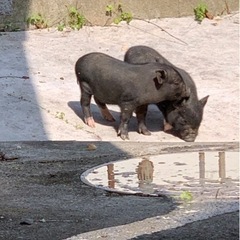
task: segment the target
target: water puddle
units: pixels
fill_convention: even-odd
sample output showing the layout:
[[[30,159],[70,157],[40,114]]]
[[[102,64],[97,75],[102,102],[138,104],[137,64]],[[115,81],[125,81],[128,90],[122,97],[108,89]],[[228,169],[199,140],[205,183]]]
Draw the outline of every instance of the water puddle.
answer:
[[[188,191],[195,196],[199,196],[211,198],[239,198],[239,152],[229,152],[231,151],[220,152],[202,151],[200,152],[180,153],[159,155],[141,158],[135,158],[113,162],[90,169],[85,172],[81,175],[81,180],[89,185],[101,188],[107,191],[116,192],[126,194],[137,194],[149,196],[170,195],[179,196],[183,191]]]

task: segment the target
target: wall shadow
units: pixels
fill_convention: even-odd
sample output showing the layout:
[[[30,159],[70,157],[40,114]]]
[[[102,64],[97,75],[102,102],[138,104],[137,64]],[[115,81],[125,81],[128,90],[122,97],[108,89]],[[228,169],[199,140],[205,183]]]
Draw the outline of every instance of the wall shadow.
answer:
[[[0,101],[0,110],[1,114],[0,123],[0,141],[23,141],[46,140],[48,139],[41,114],[41,110],[39,105],[34,86],[36,80],[30,66],[29,65],[27,57],[28,52],[26,51],[25,46],[27,39],[27,32],[24,31],[10,32],[9,31],[17,30],[10,24],[12,23],[6,24],[1,28],[0,37],[0,86],[1,90]],[[15,15],[18,10],[16,7],[21,3],[19,1],[2,0],[0,6],[0,17],[11,17],[11,15]],[[25,6],[20,9],[25,12],[19,13],[19,18],[23,19],[27,19],[28,15],[28,9],[30,2],[27,0],[22,3]]]

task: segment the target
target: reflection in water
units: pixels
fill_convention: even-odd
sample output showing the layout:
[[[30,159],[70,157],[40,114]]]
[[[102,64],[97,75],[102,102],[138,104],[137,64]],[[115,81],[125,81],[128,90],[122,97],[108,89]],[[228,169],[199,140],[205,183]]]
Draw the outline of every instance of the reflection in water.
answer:
[[[220,180],[224,182],[226,178],[226,174],[225,159],[225,152],[219,152],[219,178],[222,179]]]
[[[199,152],[199,180],[200,184],[204,184],[205,180],[204,182],[205,178],[205,153],[203,152]]]
[[[108,187],[114,189],[115,187],[114,171],[114,164],[111,164],[107,165],[108,181]]]
[[[103,188],[109,191],[113,191],[129,193],[133,194],[137,193],[157,195],[162,194],[176,194],[183,191],[189,191],[196,195],[203,196],[216,197],[216,190],[218,196],[227,198],[238,197],[239,183],[239,164],[238,160],[239,152],[204,152],[200,152],[169,154],[153,156],[146,158],[137,158],[114,162],[86,171],[81,177],[84,182],[88,184]]]
[[[151,184],[153,180],[153,175],[154,169],[153,162],[146,158],[144,158],[138,165],[136,169],[138,181],[139,183],[139,187],[143,192],[147,192],[148,194],[154,192],[153,185]]]
[[[154,172],[153,162],[148,160],[149,159],[144,158],[139,164],[136,170],[138,179],[140,184],[149,183],[151,183],[153,180],[153,170]]]

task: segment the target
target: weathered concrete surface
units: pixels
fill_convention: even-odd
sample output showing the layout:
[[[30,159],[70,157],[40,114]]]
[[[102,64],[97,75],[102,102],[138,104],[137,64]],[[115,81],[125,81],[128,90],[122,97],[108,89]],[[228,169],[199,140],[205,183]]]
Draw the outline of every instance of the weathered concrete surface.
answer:
[[[97,25],[104,25],[111,22],[114,17],[114,13],[112,18],[106,17],[106,5],[112,4],[116,10],[120,2],[124,12],[131,12],[134,18],[149,19],[157,18],[176,17],[188,16],[194,14],[193,9],[199,4],[200,0],[192,0],[188,1],[180,0],[166,0],[162,1],[156,0],[146,0],[139,2],[139,0],[130,0],[114,1],[104,0],[94,1],[84,0],[80,1],[72,0],[57,0],[53,1],[43,0],[27,0],[23,1],[19,0],[0,0],[4,2],[0,6],[0,28],[7,24],[11,23],[11,25],[22,28],[26,27],[26,19],[29,17],[40,13],[51,27],[58,24],[68,17],[68,7],[73,6],[77,7],[82,14],[86,17],[90,24]],[[239,10],[239,1],[233,0],[205,0],[204,3],[206,3],[210,12],[214,15],[226,14],[229,10],[230,12]]]
[[[1,0],[0,3],[0,15],[6,15],[10,14],[13,10],[13,7],[12,0]]]
[[[181,152],[205,150],[220,151],[239,151],[239,143],[172,143],[102,142],[73,142],[0,142],[1,155],[0,168],[0,210],[0,239],[25,239],[52,240],[69,238],[73,240],[80,239],[158,239],[213,239],[238,239],[239,226],[238,221],[238,199],[207,199],[203,201],[194,201],[190,203],[184,203],[176,199],[108,194],[102,190],[87,186],[80,181],[80,175],[87,169],[100,164],[131,157],[164,154],[174,152]],[[90,151],[88,147],[90,143],[95,143],[96,149]]]

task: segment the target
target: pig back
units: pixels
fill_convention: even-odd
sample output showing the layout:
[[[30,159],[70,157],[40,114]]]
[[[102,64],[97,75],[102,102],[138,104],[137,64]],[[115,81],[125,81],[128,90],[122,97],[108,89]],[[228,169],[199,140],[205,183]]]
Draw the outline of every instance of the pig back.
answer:
[[[124,59],[124,61],[133,64],[142,64],[154,62],[159,62],[159,63],[171,66],[173,66],[173,64],[172,64],[158,52],[152,48],[145,46],[139,45],[129,48],[128,50],[125,54]]]
[[[131,64],[124,62],[102,53],[90,53],[80,58],[77,62],[75,68],[76,74],[79,82],[86,82],[90,87],[93,95],[94,95],[101,101],[111,104],[117,104],[124,99],[135,101],[139,103],[156,103],[167,99],[170,100],[175,100],[177,95],[179,96],[183,93],[184,85],[180,75],[171,67],[159,63],[135,64]],[[162,71],[166,72],[166,75],[160,88],[156,87],[156,81],[157,71]]]

